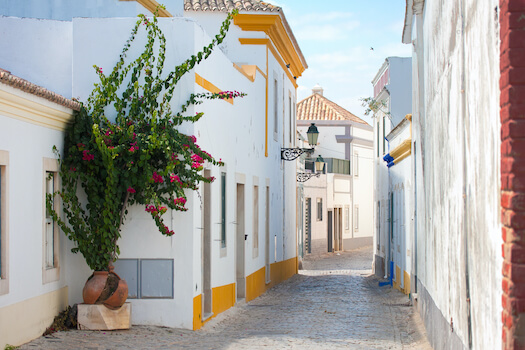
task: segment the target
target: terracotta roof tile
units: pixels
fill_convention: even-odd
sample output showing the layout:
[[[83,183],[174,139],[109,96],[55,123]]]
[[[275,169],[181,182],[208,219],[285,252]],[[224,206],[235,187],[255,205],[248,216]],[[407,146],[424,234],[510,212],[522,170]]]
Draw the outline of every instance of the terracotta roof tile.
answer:
[[[304,99],[297,104],[297,120],[349,120],[357,123],[368,124],[363,120],[353,114],[325,97],[317,93],[315,93]]]
[[[11,74],[9,71],[0,68],[0,82],[2,83],[31,94],[41,97],[59,105],[75,110],[80,110],[81,105],[80,103],[67,98],[59,94],[53,92],[45,88],[30,82],[24,79]]]
[[[276,12],[281,11],[281,7],[272,5],[261,1],[262,0],[184,0],[184,11],[208,11],[229,12],[236,8],[240,11],[253,11]]]

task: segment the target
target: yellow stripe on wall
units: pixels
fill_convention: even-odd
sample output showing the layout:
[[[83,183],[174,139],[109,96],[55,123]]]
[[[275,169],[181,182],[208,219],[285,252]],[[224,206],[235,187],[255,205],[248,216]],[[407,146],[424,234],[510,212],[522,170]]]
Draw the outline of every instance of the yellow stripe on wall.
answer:
[[[235,283],[213,288],[212,289],[212,310],[213,314],[212,318],[234,306],[236,301],[235,292]],[[202,297],[203,296],[199,295],[193,298],[193,330],[200,329],[209,319],[205,321],[202,321]]]
[[[267,290],[291,277],[297,273],[297,257],[283,261],[274,263],[270,265],[271,273],[271,282],[266,285],[265,276],[265,266],[252,274],[246,277],[246,302],[250,301],[263,294]],[[195,296],[193,300],[193,330],[198,330],[208,321],[212,318],[234,306],[236,301],[235,288],[235,283],[218,287],[212,289],[212,308],[213,316],[207,320],[202,321],[202,295]]]
[[[197,84],[206,90],[213,93],[218,93],[223,91],[213,84],[199,75],[200,74],[195,73],[195,80],[196,84]],[[233,99],[225,99],[223,100],[233,105],[234,104]]]
[[[295,257],[287,260],[271,264],[270,269],[270,275],[271,281],[267,285],[265,279],[266,271],[265,267],[262,268],[250,275],[246,277],[246,301],[252,300],[263,294],[268,289],[288,279],[297,273],[297,257]]]

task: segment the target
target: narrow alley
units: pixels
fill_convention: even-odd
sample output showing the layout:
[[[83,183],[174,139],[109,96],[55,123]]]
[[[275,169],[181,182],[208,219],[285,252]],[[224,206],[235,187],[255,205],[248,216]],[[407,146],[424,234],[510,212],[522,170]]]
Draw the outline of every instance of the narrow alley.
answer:
[[[134,326],[128,331],[78,331],[58,332],[23,345],[20,349],[37,349],[41,350],[76,349],[94,350],[111,349],[403,349],[430,349],[419,314],[409,303],[407,296],[387,286],[379,287],[377,278],[373,276],[370,264],[372,255],[371,246],[360,249],[317,257],[307,257],[299,273],[251,302],[239,304],[210,321],[199,331],[147,326]]]

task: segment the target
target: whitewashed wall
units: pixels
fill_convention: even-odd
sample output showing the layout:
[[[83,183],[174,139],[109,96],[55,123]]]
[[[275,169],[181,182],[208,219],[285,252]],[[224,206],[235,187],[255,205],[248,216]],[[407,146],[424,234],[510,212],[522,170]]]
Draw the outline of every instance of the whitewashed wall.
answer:
[[[420,94],[414,105],[415,177],[417,211],[416,220],[418,294],[420,298],[429,336],[435,348],[447,348],[451,346],[468,347],[470,337],[474,349],[501,349],[501,234],[499,226],[499,169],[500,165],[499,116],[499,43],[497,9],[498,1],[492,0],[482,4],[474,0],[447,2],[427,0],[423,13],[413,20],[412,39],[416,44],[414,55],[420,76],[414,78]],[[467,316],[469,308],[472,316],[470,320]],[[452,321],[454,333],[450,333]]]

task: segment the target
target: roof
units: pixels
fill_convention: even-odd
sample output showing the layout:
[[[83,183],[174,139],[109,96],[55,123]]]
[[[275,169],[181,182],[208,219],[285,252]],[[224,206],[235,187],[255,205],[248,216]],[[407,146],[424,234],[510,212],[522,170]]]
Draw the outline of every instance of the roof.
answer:
[[[229,12],[235,9],[242,11],[253,11],[276,12],[280,12],[283,8],[263,2],[260,0],[184,0],[184,11],[208,11]]]
[[[59,105],[75,110],[80,110],[81,105],[80,103],[53,92],[45,88],[30,82],[24,79],[11,74],[9,71],[0,68],[0,83],[7,85],[20,90],[48,100]]]
[[[368,125],[368,123],[353,114],[325,97],[317,93],[315,93],[304,99],[297,104],[297,120],[346,120]]]

